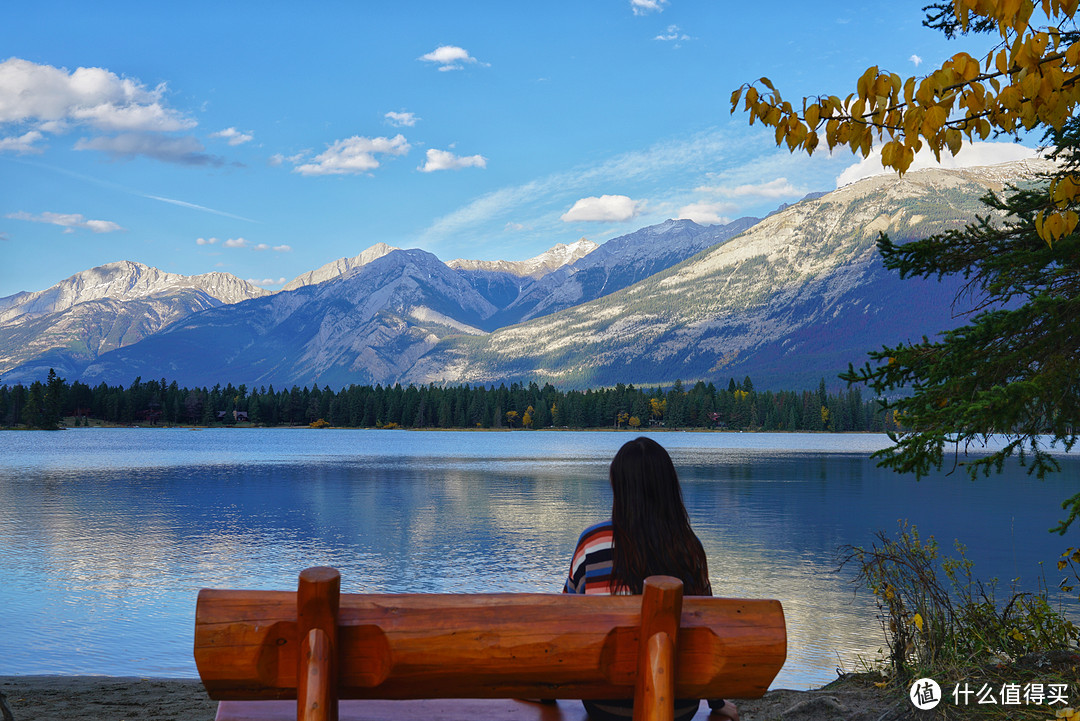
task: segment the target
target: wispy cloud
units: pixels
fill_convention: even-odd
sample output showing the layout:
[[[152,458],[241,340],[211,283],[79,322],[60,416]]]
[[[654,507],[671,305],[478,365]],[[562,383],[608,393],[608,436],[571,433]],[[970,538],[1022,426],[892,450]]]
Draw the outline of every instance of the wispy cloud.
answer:
[[[739,206],[733,203],[725,201],[710,202],[702,201],[683,206],[678,212],[678,218],[691,220],[702,225],[715,224],[725,224],[731,221],[730,216],[738,211]]]
[[[666,32],[656,36],[654,40],[669,42],[673,42],[675,47],[679,47],[682,41],[686,41],[691,39],[689,35],[683,33],[677,25],[672,24],[667,27]]]
[[[413,127],[421,119],[411,112],[404,112],[389,111],[384,116],[388,123],[396,127]]]
[[[258,221],[242,216],[211,208],[182,200],[149,194],[141,193],[137,193],[133,191],[128,191],[146,198],[186,208],[244,221],[249,222],[257,223]]]
[[[908,172],[929,168],[957,168],[992,165],[1000,163],[1038,157],[1038,151],[1012,142],[1001,142],[995,143],[985,142],[969,143],[965,142],[956,156],[946,153],[942,153],[940,162],[936,160],[932,152],[926,146],[916,154]],[[880,146],[874,148],[868,157],[846,168],[836,179],[836,186],[840,187],[870,176],[896,172],[881,166]]]
[[[272,246],[266,243],[254,243],[242,237],[236,238],[228,238],[222,242],[222,247],[232,249],[237,248],[248,249],[257,251],[291,252],[291,246],[283,244],[276,246]],[[220,241],[215,237],[204,238],[200,237],[195,239],[196,245],[215,245]]]
[[[759,183],[737,185],[732,187],[716,186],[704,186],[696,188],[696,192],[708,193],[725,197],[754,197],[774,199],[779,198],[804,195],[810,190],[797,187],[788,181],[787,177],[781,177],[773,180]]]
[[[239,131],[234,127],[230,127],[223,130],[210,134],[211,138],[225,139],[230,146],[237,146],[249,142],[253,140],[253,136],[250,132],[246,133]]]
[[[565,203],[612,183],[647,182],[666,177],[673,171],[684,172],[689,168],[700,168],[703,172],[726,155],[732,145],[719,131],[707,131],[686,138],[658,143],[645,150],[622,154],[592,166],[583,166],[552,174],[520,185],[503,188],[483,195],[461,208],[438,219],[420,235],[421,242],[436,243],[444,238],[459,235],[499,217],[520,213],[521,208],[532,209],[563,202],[562,208],[554,211],[551,219],[556,223],[566,207]]]
[[[248,278],[247,282],[253,285],[262,287],[284,285],[287,281],[287,279],[283,277],[276,279],[271,278],[259,279]]]
[[[629,197],[624,195],[603,195],[599,197],[588,197],[577,200],[571,208],[561,216],[561,220],[568,222],[582,221],[589,222],[620,222],[629,220],[639,215],[644,206],[643,202],[633,200]]]
[[[664,8],[668,3],[668,0],[630,0],[631,9],[635,15],[644,15],[653,12],[662,12]]]
[[[381,137],[371,138],[356,136],[336,141],[328,147],[326,151],[314,157],[311,161],[294,167],[293,172],[308,176],[352,174],[366,173],[379,167],[380,163],[376,156],[381,155],[401,156],[408,153],[411,147],[403,135],[399,134],[392,138]]]
[[[481,155],[463,156],[457,156],[448,151],[429,148],[426,152],[426,162],[418,168],[422,172],[432,172],[442,170],[456,170],[471,167],[486,168],[487,160]]]
[[[46,169],[50,171],[115,191],[143,198],[150,199],[177,206],[252,223],[259,223],[259,221],[239,215],[176,199],[156,195],[133,189],[117,183],[49,164],[28,160],[17,160],[15,162]]]
[[[451,45],[443,45],[417,59],[418,60],[435,64],[439,71],[450,71],[463,69],[465,65],[477,65],[488,68],[488,63],[482,63],[472,56],[463,48]]]
[[[909,59],[910,63],[911,61],[917,68],[922,62],[922,58],[916,54],[912,54]]]
[[[79,139],[73,147],[77,150],[93,150],[103,152],[115,159],[129,160],[139,156],[144,156],[167,162],[187,165],[220,167],[225,164],[225,159],[202,152],[206,149],[198,140],[189,136],[173,136],[143,133],[126,133],[113,136],[101,136]]]
[[[40,132],[35,130],[31,130],[20,136],[15,136],[4,138],[0,138],[0,152],[15,152],[21,154],[39,153],[44,151],[37,143],[43,139],[44,135]]]
[[[785,198],[797,198],[808,194],[808,189],[795,186],[785,177],[779,177],[769,181],[748,184],[700,186],[694,189],[695,193],[711,197],[700,198],[693,202],[683,205],[678,212],[678,217],[689,219],[701,224],[721,224],[730,222],[732,216],[739,213],[742,203]],[[740,202],[732,200],[737,198]]]
[[[85,229],[97,233],[106,233],[124,230],[123,226],[111,221],[87,219],[81,214],[68,214],[49,212],[44,212],[38,215],[34,215],[23,211],[7,214],[6,218],[39,223],[51,224],[63,227],[65,233],[71,233],[78,229]]]

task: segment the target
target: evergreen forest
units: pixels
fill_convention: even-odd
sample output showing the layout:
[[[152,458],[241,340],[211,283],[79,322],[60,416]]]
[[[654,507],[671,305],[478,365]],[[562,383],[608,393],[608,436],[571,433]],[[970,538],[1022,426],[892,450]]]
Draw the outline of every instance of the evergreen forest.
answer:
[[[864,400],[858,388],[828,392],[823,379],[816,390],[790,391],[756,391],[749,377],[720,386],[700,381],[689,388],[678,381],[666,388],[646,388],[623,384],[597,389],[564,391],[547,384],[480,386],[352,385],[334,392],[330,387],[250,388],[245,385],[186,388],[165,379],[145,381],[138,377],[129,387],[66,382],[51,371],[47,382],[0,386],[0,425],[9,428],[58,429],[67,425],[212,426],[219,425],[383,428],[530,429],[555,428],[688,428],[781,431],[883,431],[896,429],[890,413],[882,413],[879,402]]]

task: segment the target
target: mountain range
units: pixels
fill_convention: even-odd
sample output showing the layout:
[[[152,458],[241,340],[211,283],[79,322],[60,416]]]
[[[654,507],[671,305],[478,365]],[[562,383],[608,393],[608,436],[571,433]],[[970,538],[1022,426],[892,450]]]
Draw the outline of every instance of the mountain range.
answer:
[[[886,343],[932,335],[964,322],[953,314],[957,282],[902,280],[883,268],[874,244],[882,230],[900,242],[962,225],[986,210],[978,199],[988,191],[1035,180],[1050,168],[1047,161],[1030,160],[983,168],[917,171],[903,176],[875,176],[826,194],[813,194],[762,219],[743,218],[724,225],[702,226],[688,220],[670,220],[597,245],[584,239],[525,261],[443,261],[424,251],[379,244],[300,275],[274,294],[221,272],[185,278],[126,261],[84,271],[45,290],[0,298],[0,370],[4,384],[42,379],[51,367],[68,380],[127,385],[137,376],[170,379],[189,386],[222,383],[275,386],[422,383],[550,382],[564,387],[719,380],[750,375],[758,387],[811,387]]]

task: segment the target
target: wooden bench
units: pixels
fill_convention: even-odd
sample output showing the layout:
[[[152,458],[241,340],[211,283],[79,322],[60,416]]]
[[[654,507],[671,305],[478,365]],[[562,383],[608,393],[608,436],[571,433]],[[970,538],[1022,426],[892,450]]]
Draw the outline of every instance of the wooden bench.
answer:
[[[588,596],[551,594],[341,594],[338,570],[321,566],[301,572],[297,592],[203,589],[198,596],[194,652],[201,679],[211,698],[220,701],[217,721],[284,719],[319,721],[419,718],[439,720],[497,718],[555,721],[587,718],[579,699],[634,698],[635,719],[671,720],[675,698],[757,698],[762,696],[786,659],[786,628],[779,601],[682,596],[682,582],[670,577],[649,577],[642,596]],[[513,699],[565,699],[557,704],[532,703]],[[697,717],[706,718],[710,709],[703,703]]]

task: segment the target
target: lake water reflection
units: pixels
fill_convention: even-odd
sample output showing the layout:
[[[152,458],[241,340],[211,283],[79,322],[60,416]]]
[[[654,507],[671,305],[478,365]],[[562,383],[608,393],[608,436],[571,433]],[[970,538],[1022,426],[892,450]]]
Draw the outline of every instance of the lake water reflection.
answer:
[[[303,567],[330,564],[341,569],[346,592],[558,591],[577,537],[584,527],[609,515],[608,461],[630,434],[594,432],[440,432],[297,430],[80,429],[56,433],[0,433],[0,608],[0,674],[79,674],[195,676],[191,650],[195,595],[200,587],[291,588]],[[1064,458],[1064,473],[1041,484],[1015,468],[1007,477],[970,482],[960,472],[919,482],[877,470],[867,456],[888,439],[870,435],[653,433],[672,452],[693,524],[705,545],[716,595],[780,598],[789,626],[789,660],[774,686],[803,687],[829,682],[840,664],[852,669],[858,656],[875,657],[882,638],[868,593],[853,594],[850,571],[834,573],[837,546],[869,543],[876,528],[894,530],[903,517],[949,546],[956,536],[969,545],[977,573],[1035,585],[1043,561],[1050,584],[1056,583],[1054,564],[1063,547],[1080,543],[1048,534],[1080,473],[1080,458]]]

